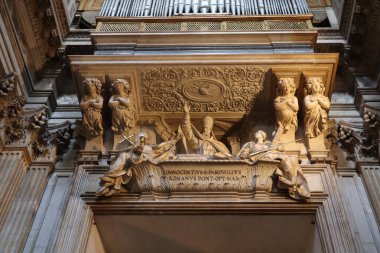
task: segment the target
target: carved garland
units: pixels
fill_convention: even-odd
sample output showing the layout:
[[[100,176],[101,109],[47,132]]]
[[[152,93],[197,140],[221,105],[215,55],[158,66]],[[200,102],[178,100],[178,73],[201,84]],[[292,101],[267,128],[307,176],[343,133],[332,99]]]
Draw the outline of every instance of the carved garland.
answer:
[[[149,70],[142,73],[144,109],[150,111],[173,112],[178,111],[182,111],[181,99],[188,99],[192,112],[215,112],[219,111],[230,112],[246,112],[250,110],[255,101],[256,96],[263,90],[263,86],[265,72],[263,68],[249,67],[219,67],[155,68]]]

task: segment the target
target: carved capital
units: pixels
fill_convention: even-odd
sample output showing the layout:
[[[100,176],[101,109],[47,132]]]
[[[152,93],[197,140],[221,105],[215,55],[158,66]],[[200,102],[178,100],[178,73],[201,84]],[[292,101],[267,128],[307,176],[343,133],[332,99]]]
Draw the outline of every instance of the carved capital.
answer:
[[[350,124],[345,122],[339,122],[337,125],[337,141],[344,149],[348,151],[349,155],[347,159],[357,162],[361,162],[365,161],[372,162],[378,160],[378,140],[375,136],[371,136],[369,132],[367,132],[363,126]]]

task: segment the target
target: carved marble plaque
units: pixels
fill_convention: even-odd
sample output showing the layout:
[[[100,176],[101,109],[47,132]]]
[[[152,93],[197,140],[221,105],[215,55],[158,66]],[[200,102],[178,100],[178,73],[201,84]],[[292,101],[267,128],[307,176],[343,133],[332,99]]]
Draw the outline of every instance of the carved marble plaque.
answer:
[[[143,92],[144,109],[148,111],[173,112],[182,111],[181,99],[188,100],[191,107],[191,111],[196,112],[245,112],[249,111],[255,101],[256,96],[264,89],[264,83],[265,69],[247,66],[236,66],[232,67],[224,66],[206,66],[204,67],[190,66],[188,67],[171,67],[153,68],[141,73]]]
[[[228,192],[251,193],[260,191],[268,193],[272,190],[272,176],[278,165],[277,161],[261,161],[253,166],[241,161],[225,161],[221,160],[217,161],[210,160],[202,161],[178,161],[169,161],[163,162],[156,166],[149,163],[145,163],[134,167],[133,171],[136,178],[136,182],[141,192],[155,192],[159,193],[182,192]]]

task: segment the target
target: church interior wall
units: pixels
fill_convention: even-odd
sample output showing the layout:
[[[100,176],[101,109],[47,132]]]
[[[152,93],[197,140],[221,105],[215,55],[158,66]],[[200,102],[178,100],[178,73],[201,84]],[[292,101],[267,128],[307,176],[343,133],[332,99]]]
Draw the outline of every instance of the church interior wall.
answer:
[[[379,132],[380,102],[379,83],[380,77],[380,17],[380,2],[375,0],[365,1],[340,0],[307,2],[315,18],[307,30],[280,38],[270,35],[271,41],[262,48],[255,43],[256,34],[225,38],[226,48],[207,44],[207,40],[224,41],[219,35],[193,37],[181,34],[178,38],[193,43],[193,49],[160,34],[144,42],[149,35],[136,33],[135,37],[118,37],[121,47],[113,47],[113,38],[95,27],[103,1],[63,1],[10,1],[0,0],[0,196],[0,252],[122,252],[127,248],[142,252],[150,252],[150,246],[159,243],[169,252],[209,252],[226,247],[235,252],[250,249],[269,252],[278,252],[276,247],[282,247],[281,252],[292,251],[297,247],[299,252],[380,252],[380,244]],[[111,94],[109,88],[114,79],[128,77],[135,89],[140,72],[131,79],[128,75],[134,71],[146,71],[155,64],[160,67],[177,64],[174,59],[190,62],[200,62],[203,55],[209,63],[217,59],[231,65],[245,61],[268,70],[264,84],[272,86],[263,97],[270,97],[264,109],[270,107],[267,119],[260,122],[248,121],[235,127],[245,133],[240,135],[240,144],[224,135],[231,124],[222,122],[223,114],[214,114],[220,127],[216,135],[237,152],[243,144],[254,139],[256,130],[264,130],[269,136],[275,129],[275,113],[272,103],[277,95],[276,88],[278,77],[295,77],[297,85],[303,86],[308,77],[317,71],[317,56],[299,68],[288,60],[316,53],[338,55],[333,68],[324,71],[326,86],[331,89],[326,94],[331,100],[329,119],[334,120],[335,138],[331,143],[329,159],[311,159],[306,149],[298,158],[311,188],[311,198],[306,201],[297,201],[287,195],[287,191],[277,190],[263,194],[263,199],[253,194],[246,200],[244,194],[206,193],[206,200],[195,194],[162,193],[155,190],[136,192],[129,195],[125,190],[108,199],[95,197],[100,177],[107,173],[111,160],[117,158],[118,151],[105,153],[85,150],[86,137],[81,133],[83,116],[79,105],[84,95],[82,81],[86,78],[99,78],[105,85],[107,102]],[[145,122],[140,128],[150,133],[155,144],[166,140],[145,111]],[[107,150],[113,150],[110,109],[106,109],[104,114],[107,121],[103,140]],[[182,109],[177,111],[163,113],[173,129],[182,120]],[[267,65],[254,63],[265,50],[267,59],[279,58],[286,66],[274,67],[274,60]],[[191,112],[198,127],[203,115]],[[237,113],[231,113],[226,122],[237,122]],[[298,101],[304,101],[303,87],[298,88]],[[321,21],[327,16],[330,26],[318,27]],[[304,127],[300,125],[297,137],[304,138]],[[172,233],[178,225],[188,228],[178,233]],[[236,38],[242,43],[252,40],[249,46],[236,45]],[[127,46],[131,39],[136,41],[137,46]],[[281,38],[292,41],[280,46]],[[127,67],[116,67],[123,60]],[[112,58],[121,60],[112,66]],[[300,113],[298,117],[301,123],[304,115]],[[198,243],[206,238],[208,243]],[[293,238],[303,237],[301,242]],[[277,238],[277,244],[269,244]],[[294,233],[287,234],[289,227]],[[228,204],[218,203],[221,199]],[[178,48],[169,54],[173,47]]]

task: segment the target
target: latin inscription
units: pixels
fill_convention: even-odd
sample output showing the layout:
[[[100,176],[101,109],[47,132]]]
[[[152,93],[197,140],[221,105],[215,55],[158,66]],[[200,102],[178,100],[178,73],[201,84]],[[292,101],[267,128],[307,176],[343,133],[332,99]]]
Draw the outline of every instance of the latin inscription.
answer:
[[[205,183],[206,182],[212,183],[223,182],[239,181],[241,178],[242,170],[221,170],[217,169],[199,170],[186,169],[180,170],[170,170],[166,170],[167,180],[172,181],[187,182],[192,181],[196,181]]]

